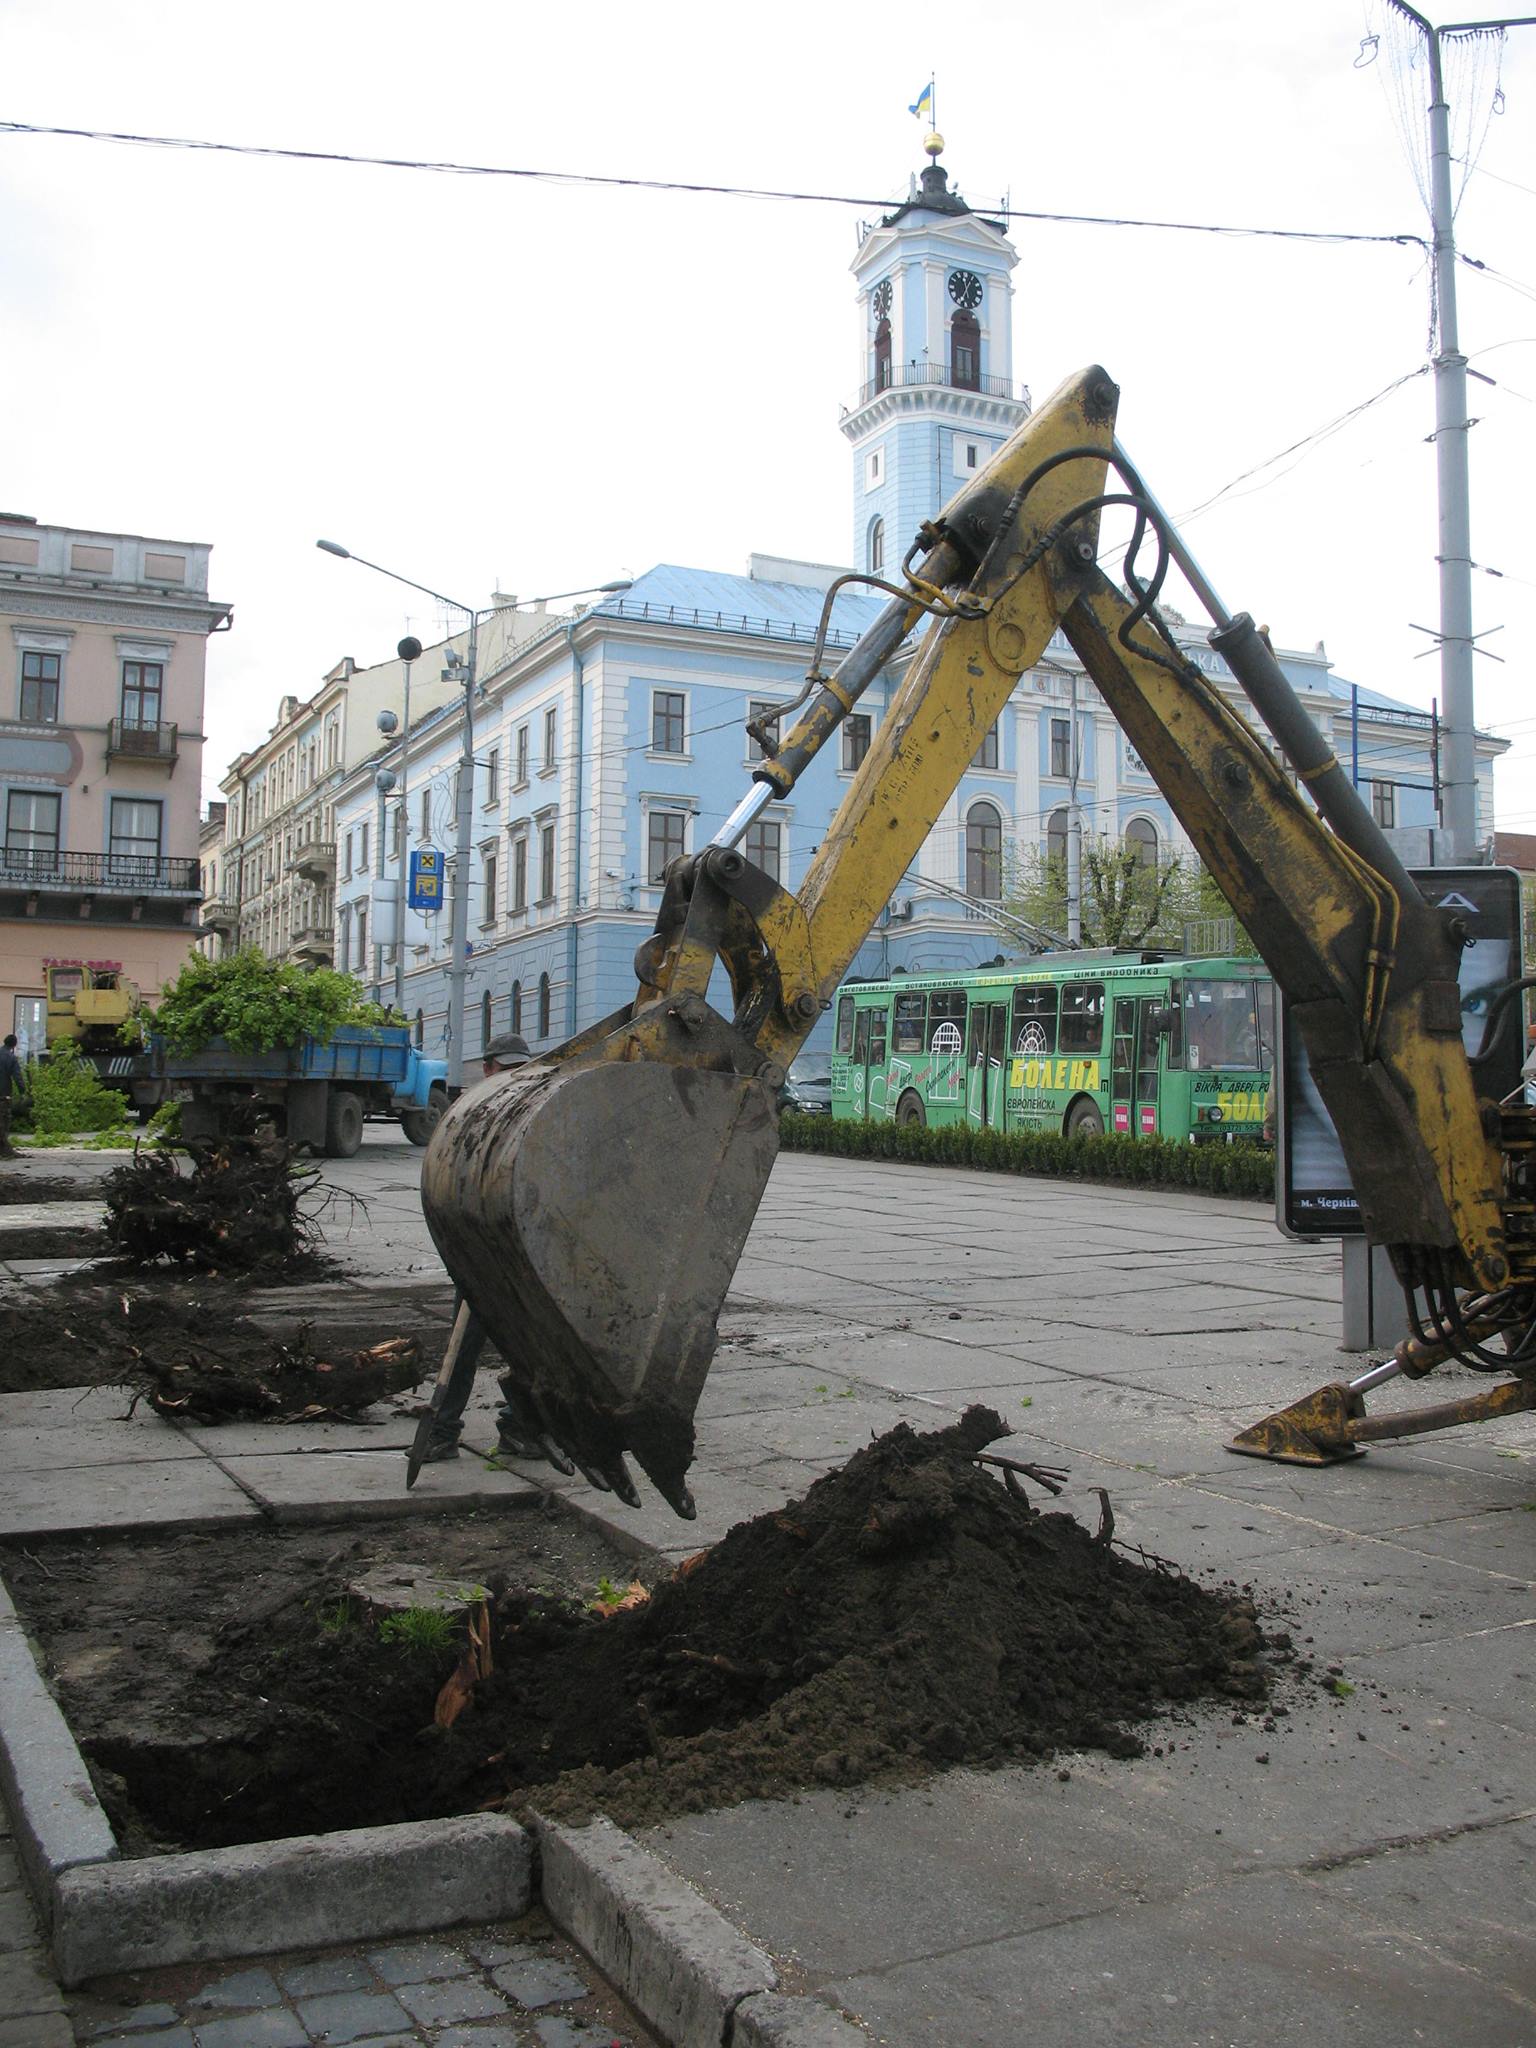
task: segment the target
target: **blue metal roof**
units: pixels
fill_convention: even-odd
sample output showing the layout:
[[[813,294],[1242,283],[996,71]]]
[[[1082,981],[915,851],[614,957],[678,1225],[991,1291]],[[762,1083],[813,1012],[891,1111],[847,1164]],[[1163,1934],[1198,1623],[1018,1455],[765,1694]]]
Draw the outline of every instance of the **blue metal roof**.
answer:
[[[825,597],[819,588],[670,564],[658,564],[638,578],[627,591],[606,598],[592,610],[604,618],[679,625],[808,643],[814,641]],[[881,593],[855,588],[840,592],[834,602],[829,644],[849,646],[877,619],[888,599]]]

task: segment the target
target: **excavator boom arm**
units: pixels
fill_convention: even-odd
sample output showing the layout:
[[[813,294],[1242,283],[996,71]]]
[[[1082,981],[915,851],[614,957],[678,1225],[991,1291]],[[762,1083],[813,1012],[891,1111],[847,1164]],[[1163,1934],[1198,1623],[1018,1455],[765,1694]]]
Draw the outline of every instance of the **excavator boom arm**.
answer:
[[[438,1127],[423,1166],[423,1204],[443,1260],[514,1371],[523,1428],[571,1454],[594,1482],[638,1500],[624,1457],[631,1452],[678,1512],[688,1513],[693,1413],[712,1358],[717,1318],[778,1147],[774,1091],[1023,675],[1063,630],[1294,1006],[1318,1083],[1334,1116],[1374,1238],[1495,1290],[1509,1277],[1496,1138],[1487,1131],[1461,1038],[1454,928],[1424,904],[1342,776],[1250,622],[1219,617],[1216,639],[1283,742],[1329,828],[1300,796],[1271,752],[1173,640],[1152,605],[1174,537],[1113,440],[1117,387],[1095,367],[1066,383],[919,537],[881,619],[829,677],[813,671],[806,708],[713,843],[670,869],[654,932],[638,952],[636,1001],[530,1065],[459,1099]],[[753,816],[784,795],[925,614],[933,619],[796,894],[751,865],[739,849]],[[1132,601],[1097,569],[1099,513],[1123,504],[1158,538],[1159,568]],[[711,977],[723,962],[734,994],[729,1018],[708,1002]]]

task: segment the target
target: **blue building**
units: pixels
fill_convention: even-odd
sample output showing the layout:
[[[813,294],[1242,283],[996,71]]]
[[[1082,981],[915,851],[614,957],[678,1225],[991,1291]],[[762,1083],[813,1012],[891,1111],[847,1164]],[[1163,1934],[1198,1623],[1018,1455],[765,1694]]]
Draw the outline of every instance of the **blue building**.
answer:
[[[749,786],[755,751],[745,726],[799,693],[835,567],[754,555],[744,575],[661,563],[621,592],[520,639],[506,634],[474,704],[475,790],[465,1051],[472,1061],[485,1037],[515,1027],[540,1049],[607,1014],[634,995],[633,953],[653,924],[667,862],[705,843]],[[1013,382],[1011,272],[1018,258],[1000,223],[953,191],[936,156],[889,215],[864,230],[854,264],[861,382],[840,423],[852,451],[853,559],[863,572],[893,576],[914,535],[1029,414],[1029,392]],[[1164,800],[1060,634],[1019,685],[864,947],[855,972],[959,968],[992,960],[1006,943],[994,918],[1013,849],[1064,845],[1074,786],[1085,833],[1132,844],[1149,860],[1189,850]],[[376,888],[379,844],[391,879],[415,850],[437,849],[451,870],[463,701],[453,695],[347,775],[335,788],[335,962],[390,993],[395,963]],[[1333,675],[1321,642],[1311,653],[1280,651],[1291,680],[1387,827],[1426,831],[1436,822],[1431,718]],[[794,890],[898,686],[911,647],[904,648],[791,795],[761,818],[743,850]],[[429,1050],[446,1038],[451,876],[441,910],[407,913],[403,931],[405,1004]],[[831,615],[830,647],[850,647],[886,601],[856,588],[838,593]],[[1491,837],[1493,740],[1479,736],[1480,818]],[[1179,631],[1195,661],[1220,681],[1227,673],[1199,630]],[[404,768],[405,802],[376,796],[374,773]]]

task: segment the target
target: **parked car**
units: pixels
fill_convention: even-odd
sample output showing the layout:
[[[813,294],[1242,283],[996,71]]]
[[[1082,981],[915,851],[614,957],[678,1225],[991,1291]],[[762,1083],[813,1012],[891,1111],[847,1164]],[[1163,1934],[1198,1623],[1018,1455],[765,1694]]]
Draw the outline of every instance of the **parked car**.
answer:
[[[778,1108],[806,1115],[831,1115],[830,1054],[802,1053],[792,1062],[778,1096]]]

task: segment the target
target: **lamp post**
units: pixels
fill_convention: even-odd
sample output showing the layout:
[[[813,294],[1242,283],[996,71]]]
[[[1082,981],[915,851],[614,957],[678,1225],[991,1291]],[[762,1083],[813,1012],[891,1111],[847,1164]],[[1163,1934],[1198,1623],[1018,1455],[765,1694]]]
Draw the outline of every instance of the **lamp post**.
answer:
[[[457,1094],[464,1086],[464,1016],[468,963],[468,917],[474,778],[474,706],[477,683],[478,632],[482,620],[493,616],[506,605],[478,610],[395,571],[361,557],[334,541],[319,539],[315,545],[324,552],[352,561],[418,591],[466,617],[468,624],[467,651],[462,659],[450,647],[446,666],[462,676],[463,700],[460,756],[456,792],[455,870],[451,904],[449,985],[447,1083],[450,1094]],[[630,587],[630,578],[549,594],[520,602],[543,603],[586,594],[610,594]]]

